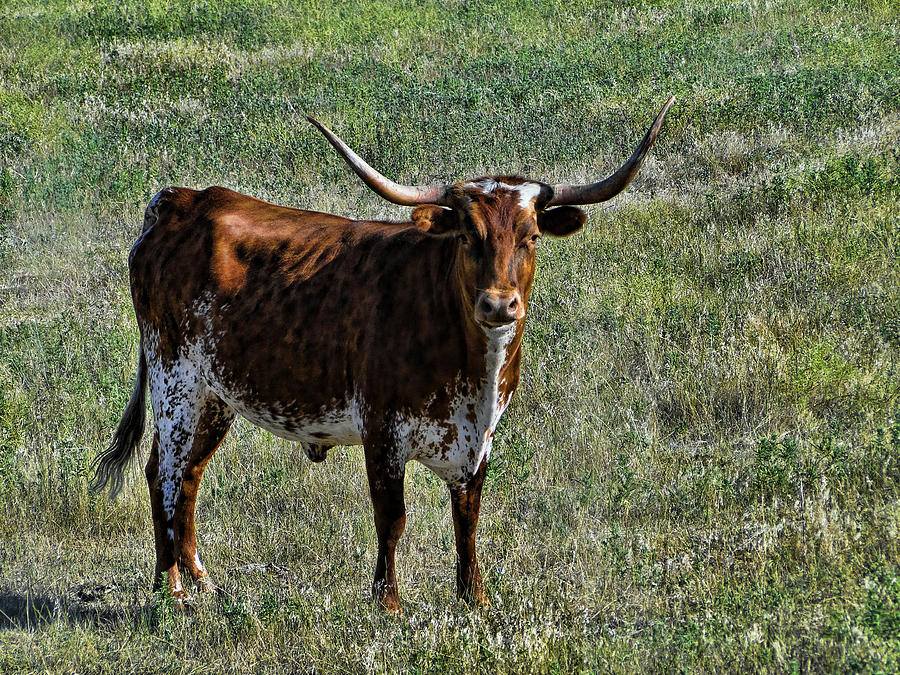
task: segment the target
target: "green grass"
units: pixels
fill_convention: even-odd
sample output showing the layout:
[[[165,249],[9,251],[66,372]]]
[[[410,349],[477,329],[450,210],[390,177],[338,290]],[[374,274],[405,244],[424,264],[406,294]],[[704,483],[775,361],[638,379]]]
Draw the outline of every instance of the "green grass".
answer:
[[[900,15],[894,2],[533,2],[527,1],[334,4],[249,0],[192,3],[8,2],[0,8],[0,612],[0,671],[12,671],[607,672],[685,671],[894,672],[900,668],[900,162]],[[190,617],[174,616],[167,598],[150,593],[153,550],[146,491],[139,469],[117,503],[87,493],[90,460],[108,441],[129,395],[138,346],[125,265],[147,199],[164,185],[225,185],[272,201],[359,217],[402,218],[408,211],[383,203],[363,187],[304,117],[313,113],[393,179],[417,184],[514,171],[551,182],[596,180],[623,161],[669,94],[679,97],[635,186],[610,205],[591,207],[584,233],[542,245],[528,323],[522,385],[500,427],[485,493],[478,543],[492,608],[477,612],[455,602],[453,533],[445,487],[418,464],[407,471],[409,523],[398,554],[404,617],[385,617],[367,599],[376,546],[360,447],[335,452],[324,465],[310,465],[299,450],[244,423],[237,424],[207,471],[198,508],[201,547],[212,574],[232,592]]]

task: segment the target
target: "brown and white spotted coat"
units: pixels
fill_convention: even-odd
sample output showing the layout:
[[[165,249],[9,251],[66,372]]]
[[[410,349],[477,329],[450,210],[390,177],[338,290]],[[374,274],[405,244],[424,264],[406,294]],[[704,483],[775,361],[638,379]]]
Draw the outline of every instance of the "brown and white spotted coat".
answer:
[[[220,187],[205,189],[165,188],[147,206],[143,231],[129,255],[132,294],[141,336],[138,381],[112,446],[99,458],[96,484],[121,488],[123,466],[134,452],[142,430],[144,382],[148,383],[155,422],[151,454],[146,467],[155,531],[157,581],[165,580],[179,603],[187,598],[178,566],[203,587],[214,587],[198,556],[193,512],[203,471],[237,414],[283,438],[301,442],[313,460],[323,460],[328,446],[363,444],[379,545],[372,593],[390,610],[400,610],[393,553],[405,526],[404,475],[406,462],[417,459],[443,479],[450,489],[458,558],[457,581],[460,596],[486,604],[475,551],[480,495],[496,426],[518,385],[524,322],[535,270],[535,246],[541,234],[564,236],[581,229],[586,216],[572,205],[547,208],[564,188],[512,176],[493,176],[442,188],[439,204],[422,203],[405,223],[361,221],[270,204]],[[398,203],[415,203],[407,199],[372,188]]]

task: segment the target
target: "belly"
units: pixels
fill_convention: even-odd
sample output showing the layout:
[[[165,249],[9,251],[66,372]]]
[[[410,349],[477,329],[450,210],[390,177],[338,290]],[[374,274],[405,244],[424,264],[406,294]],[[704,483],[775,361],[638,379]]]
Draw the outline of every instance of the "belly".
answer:
[[[343,397],[326,401],[311,402],[292,397],[268,398],[247,387],[238,386],[217,375],[213,369],[206,369],[205,376],[209,389],[231,407],[234,411],[254,424],[284,439],[322,445],[361,445],[362,422],[359,407],[354,397]]]
[[[322,387],[302,382],[296,372],[291,372],[290,363],[278,368],[262,368],[252,360],[231,364],[231,369],[225,368],[218,356],[215,340],[207,337],[187,346],[186,355],[202,375],[209,389],[245,419],[277,436],[288,440],[321,445],[361,445],[362,424],[359,405],[353,395],[322,396]],[[230,374],[234,372],[250,374],[237,379]]]
[[[275,409],[257,406],[222,396],[225,401],[241,415],[254,424],[284,439],[322,445],[358,445],[362,443],[360,423],[351,405],[328,407],[315,412],[305,413],[290,409]]]
[[[452,486],[466,483],[490,455],[495,428],[512,394],[511,390],[501,392],[499,388],[499,368],[492,368],[484,379],[474,385],[457,378],[450,382],[420,410],[375,414],[366,405],[363,392],[333,396],[323,396],[324,387],[302,382],[303,374],[286,369],[279,372],[280,379],[262,378],[259,370],[246,363],[236,370],[219,369],[212,346],[201,343],[189,350],[190,358],[203,374],[210,389],[236,412],[254,424],[282,438],[317,445],[361,445],[365,424],[389,425],[388,434],[393,439],[392,464],[399,470],[408,461],[416,459]],[[254,374],[237,381],[229,377],[230,372]],[[347,387],[335,385],[330,391],[340,391]]]

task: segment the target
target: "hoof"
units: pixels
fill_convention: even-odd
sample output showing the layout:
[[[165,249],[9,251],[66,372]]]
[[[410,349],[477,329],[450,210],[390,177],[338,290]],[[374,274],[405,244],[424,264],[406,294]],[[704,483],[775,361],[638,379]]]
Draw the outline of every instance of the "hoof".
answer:
[[[327,452],[332,446],[319,444],[301,443],[307,457],[313,462],[322,462],[326,460],[327,456]]]
[[[471,606],[481,608],[489,608],[491,604],[490,600],[481,588],[474,591],[462,592],[458,594],[459,599],[463,602]]]
[[[217,593],[222,590],[215,584],[210,576],[204,576],[194,581],[198,591],[199,592],[204,594]]]
[[[178,614],[189,615],[195,613],[198,608],[198,603],[194,598],[186,594],[182,596],[174,598],[173,607],[173,611]]]
[[[372,595],[373,601],[385,612],[397,616],[401,616],[403,612],[396,587],[386,588],[383,582],[377,582],[373,584]]]

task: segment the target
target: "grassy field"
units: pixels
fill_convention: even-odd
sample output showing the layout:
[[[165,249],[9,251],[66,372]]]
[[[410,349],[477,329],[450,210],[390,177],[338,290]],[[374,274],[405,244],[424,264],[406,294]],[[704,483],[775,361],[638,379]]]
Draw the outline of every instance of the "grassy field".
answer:
[[[0,671],[120,672],[363,672],[898,671],[900,663],[900,13],[894,1],[773,0],[401,2],[342,3],[242,0],[192,3],[6,0],[0,6]],[[376,167],[396,180],[419,184],[514,172],[553,182],[595,180],[619,166],[670,93],[678,97],[651,157],[628,194],[593,208],[583,234],[544,244],[530,309],[522,387],[501,424],[483,502],[478,548],[493,608],[477,611],[455,601],[453,534],[446,488],[422,467],[410,464],[407,476],[408,527],[397,552],[404,616],[387,617],[371,605],[368,593],[376,545],[360,447],[347,448],[312,466],[299,449],[244,423],[237,424],[207,471],[198,508],[199,539],[208,568],[232,592],[184,618],[150,591],[153,551],[148,499],[140,469],[116,503],[88,493],[89,463],[109,440],[131,390],[138,345],[125,264],[148,198],[164,185],[223,185],[276,202],[361,217],[407,217],[366,190],[304,117],[309,112],[331,126]]]

